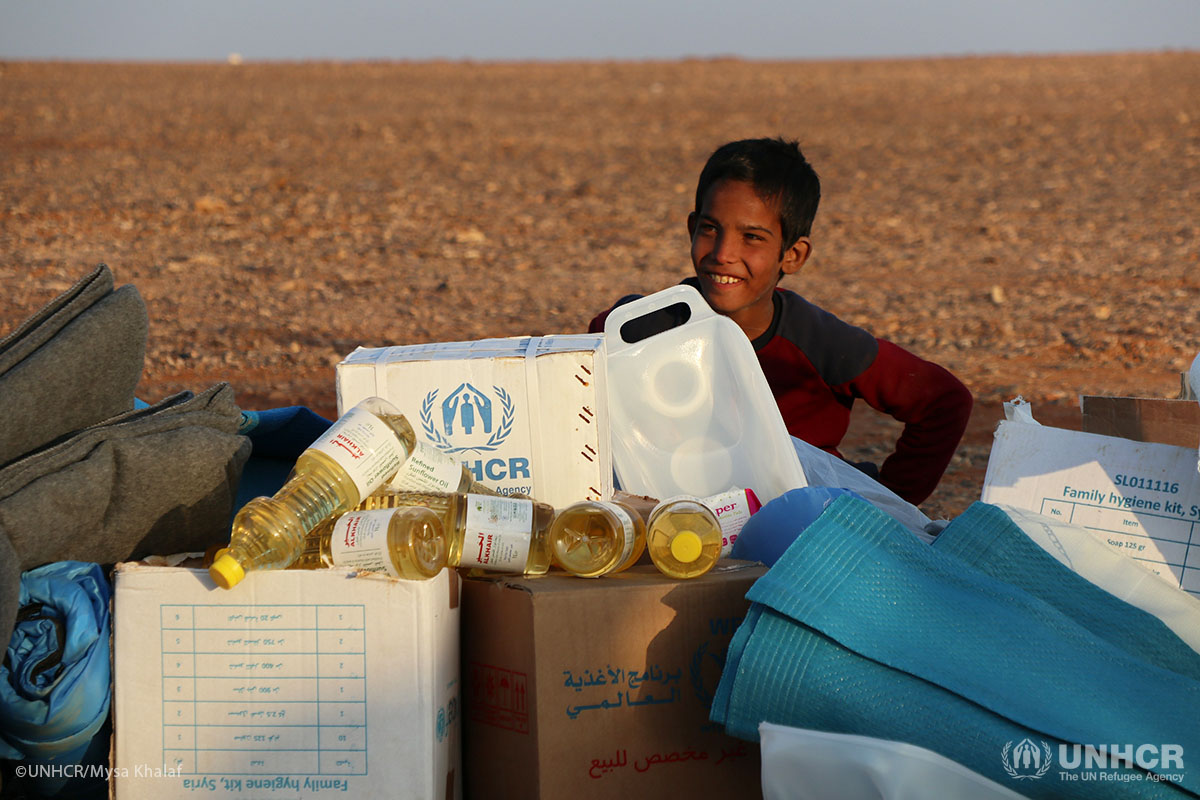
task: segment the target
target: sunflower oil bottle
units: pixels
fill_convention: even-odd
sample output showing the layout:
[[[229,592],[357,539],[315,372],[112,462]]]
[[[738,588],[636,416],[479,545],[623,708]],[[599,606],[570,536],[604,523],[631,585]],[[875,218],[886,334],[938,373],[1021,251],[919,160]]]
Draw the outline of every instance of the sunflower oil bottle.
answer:
[[[365,509],[384,509],[423,506],[438,517],[446,533],[448,566],[488,571],[536,575],[544,574],[550,566],[549,530],[554,517],[554,509],[547,504],[534,501],[526,497],[505,497],[492,494],[467,493],[397,492],[383,491],[370,496],[359,505]]]
[[[641,515],[630,506],[620,501],[595,501],[587,500],[576,503],[558,512],[550,531],[550,542],[555,564],[568,572],[581,577],[594,577],[621,572],[634,564],[641,556],[646,546],[646,527]]]
[[[322,436],[300,455],[285,485],[271,498],[257,498],[243,507],[234,519],[229,547],[211,565],[210,574],[217,585],[227,589],[242,581],[246,571],[286,568],[300,556],[306,536],[322,522],[347,511],[384,485],[440,491],[468,490],[491,494],[491,490],[474,481],[465,467],[431,447],[417,441],[410,422],[389,402],[376,396],[364,400],[341,416]]]
[[[448,545],[442,520],[430,509],[419,506],[392,509],[352,511],[322,523],[306,538],[303,552],[291,568],[300,569],[314,569],[337,566],[348,566],[410,580],[423,580],[434,577],[447,565]]]
[[[720,524],[714,512],[698,498],[687,496],[678,496],[661,501],[651,513],[647,525],[647,547],[652,561],[663,575],[681,579],[698,577],[709,571],[721,556],[722,534]]]
[[[719,559],[728,555],[745,520],[759,508],[759,501],[751,490],[733,489],[704,499],[688,496],[678,496],[661,501],[651,512],[647,522],[647,547],[652,561],[663,574],[673,578],[686,579],[700,576],[712,569]]]

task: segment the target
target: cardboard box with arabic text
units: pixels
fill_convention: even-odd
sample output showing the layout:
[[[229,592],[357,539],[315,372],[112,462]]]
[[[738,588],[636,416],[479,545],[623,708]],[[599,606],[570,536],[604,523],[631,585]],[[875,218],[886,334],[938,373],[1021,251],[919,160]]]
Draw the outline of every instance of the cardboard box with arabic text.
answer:
[[[750,605],[744,597],[751,584],[767,570],[759,564],[729,561],[698,579],[681,581],[665,578],[651,565],[593,581],[555,574],[537,579],[513,578],[466,579],[463,592],[464,793],[478,800],[586,800],[590,798],[747,798],[760,796],[759,745],[728,736],[707,718],[730,640]]]
[[[455,800],[462,797],[459,663],[460,579],[451,569],[428,581],[407,581],[342,569],[257,572],[229,591],[215,587],[206,570],[121,564],[116,568],[114,604],[114,740],[112,788],[116,800],[167,800],[197,796],[242,800],[341,796],[387,800]]]
[[[394,403],[408,418],[418,437],[464,463],[478,480],[504,494],[523,493],[560,508],[584,499],[606,499],[611,496],[613,479],[603,337],[599,335],[556,335],[357,349],[336,367],[338,410],[340,415],[368,396],[378,395]]]

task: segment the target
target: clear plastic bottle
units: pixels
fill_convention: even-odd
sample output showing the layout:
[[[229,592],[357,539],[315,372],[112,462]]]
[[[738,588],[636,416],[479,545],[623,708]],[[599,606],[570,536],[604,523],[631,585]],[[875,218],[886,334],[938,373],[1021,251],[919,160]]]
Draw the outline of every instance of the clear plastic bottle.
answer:
[[[709,571],[721,556],[723,536],[721,526],[715,513],[699,498],[688,496],[678,496],[660,502],[651,513],[647,525],[647,547],[651,559],[661,573],[673,578],[685,579],[697,577]]]
[[[424,580],[435,576],[447,565],[448,545],[442,520],[430,509],[418,506],[393,509],[352,511],[321,524],[306,538],[303,552],[291,568],[314,569],[336,566],[349,566],[411,580]]]
[[[619,501],[593,501],[589,500],[576,503],[558,512],[550,531],[551,548],[555,564],[568,572],[581,577],[594,577],[621,572],[636,563],[644,551],[646,544],[646,528],[642,518],[631,506]]]
[[[474,481],[465,466],[416,439],[412,426],[393,404],[381,398],[371,396],[345,413],[315,442],[300,455],[285,485],[271,498],[257,498],[240,509],[233,522],[230,546],[211,565],[210,574],[217,585],[228,589],[243,580],[246,571],[285,568],[298,559],[307,535],[320,523],[354,508],[359,502],[385,484],[437,491],[470,491],[490,494],[491,490]]]
[[[416,506],[427,508],[439,517],[446,532],[448,567],[479,568],[484,571],[542,575],[550,566],[549,529],[555,515],[552,506],[522,497],[506,497],[473,493],[379,492],[364,500],[360,507],[368,509],[397,508]]]

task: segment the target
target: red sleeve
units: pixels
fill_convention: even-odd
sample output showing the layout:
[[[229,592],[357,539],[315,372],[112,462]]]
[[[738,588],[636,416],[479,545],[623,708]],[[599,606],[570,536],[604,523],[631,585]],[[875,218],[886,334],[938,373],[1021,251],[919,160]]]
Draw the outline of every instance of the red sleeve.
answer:
[[[589,324],[587,331],[589,333],[602,333],[604,330],[604,325],[607,318],[613,309],[611,308],[604,311],[594,317]]]
[[[851,391],[876,409],[906,424],[893,451],[880,468],[880,482],[905,500],[915,505],[921,503],[932,494],[951,459],[966,428],[973,404],[972,394],[955,376],[941,366],[923,359],[886,340],[880,339],[878,355],[870,367],[849,384]]]
[[[617,307],[641,298],[643,295],[635,294],[630,294],[622,297],[608,309],[602,312],[593,318],[589,324],[587,333],[603,333],[606,320],[613,310]]]

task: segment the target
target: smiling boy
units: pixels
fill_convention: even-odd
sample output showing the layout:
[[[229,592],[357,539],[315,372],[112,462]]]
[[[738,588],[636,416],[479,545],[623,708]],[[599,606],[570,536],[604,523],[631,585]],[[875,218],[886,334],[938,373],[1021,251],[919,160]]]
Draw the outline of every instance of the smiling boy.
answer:
[[[840,457],[838,447],[847,430],[854,401],[861,398],[871,406],[905,424],[893,452],[877,470],[873,464],[857,465],[911,504],[920,504],[934,491],[965,430],[973,402],[969,390],[947,370],[844,321],[777,284],[784,275],[798,273],[812,253],[811,228],[820,198],[819,179],[796,143],[777,139],[754,139],[726,143],[711,155],[699,177],[694,210],[687,219],[695,277],[683,281],[699,290],[712,309],[734,321],[750,339],[790,434]],[[588,331],[601,332],[610,308],[592,320]],[[618,306],[639,297],[631,294],[616,302]]]

